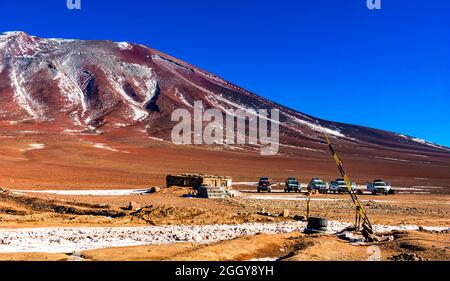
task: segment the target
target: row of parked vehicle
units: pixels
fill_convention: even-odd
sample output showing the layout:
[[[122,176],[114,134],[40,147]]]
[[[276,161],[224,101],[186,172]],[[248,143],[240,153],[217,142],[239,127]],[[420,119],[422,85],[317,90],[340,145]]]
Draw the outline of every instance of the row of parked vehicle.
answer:
[[[315,191],[323,194],[332,193],[339,194],[348,192],[346,183],[344,179],[337,179],[329,183],[327,183],[319,178],[312,178],[307,187],[307,191]],[[373,181],[373,183],[367,183],[366,187],[368,191],[374,194],[394,194],[394,191],[389,183],[382,180],[378,179]],[[294,177],[288,177],[285,181],[284,192],[301,192],[302,188],[300,182]],[[272,192],[272,185],[268,177],[261,177],[258,183],[257,188],[258,193],[263,191]],[[360,189],[356,190],[356,183],[353,182],[351,185],[352,190],[354,190],[358,193],[363,193],[363,190]]]

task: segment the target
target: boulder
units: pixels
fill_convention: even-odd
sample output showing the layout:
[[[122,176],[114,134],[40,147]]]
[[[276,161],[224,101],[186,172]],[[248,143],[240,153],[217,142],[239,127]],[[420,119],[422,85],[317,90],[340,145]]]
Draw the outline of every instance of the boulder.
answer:
[[[301,215],[295,215],[294,218],[294,220],[301,221],[303,221],[307,218],[305,216]]]
[[[283,210],[283,212],[279,215],[285,218],[289,217],[290,215],[290,213],[288,209],[287,209]]]
[[[162,189],[159,187],[154,187],[150,188],[149,192],[152,193],[157,193],[161,191]]]
[[[127,207],[122,208],[123,210],[136,211],[141,210],[142,208],[140,204],[135,202],[130,202]]]

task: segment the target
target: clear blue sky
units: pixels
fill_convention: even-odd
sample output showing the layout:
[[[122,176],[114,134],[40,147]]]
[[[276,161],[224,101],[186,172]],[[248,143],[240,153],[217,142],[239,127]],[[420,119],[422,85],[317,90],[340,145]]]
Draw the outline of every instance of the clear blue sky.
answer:
[[[256,93],[300,111],[326,119],[374,127],[420,137],[450,147],[450,0],[382,0],[382,11],[371,11],[366,8],[366,0],[170,0],[82,0],[82,11],[71,11],[66,8],[66,0],[18,0],[12,1],[0,0],[0,31],[21,30],[36,36],[90,39],[107,39],[142,43],[201,67]]]

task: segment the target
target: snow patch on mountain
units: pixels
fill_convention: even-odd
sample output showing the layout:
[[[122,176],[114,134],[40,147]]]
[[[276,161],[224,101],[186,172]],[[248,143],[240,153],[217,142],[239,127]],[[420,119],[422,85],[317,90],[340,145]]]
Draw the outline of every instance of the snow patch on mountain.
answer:
[[[134,47],[132,45],[127,42],[117,42],[116,44],[119,49],[124,50],[130,50]]]
[[[334,137],[346,138],[344,137],[346,136],[339,131],[340,130],[327,128],[317,123],[312,123],[293,116],[291,115],[287,115],[287,117],[291,119],[293,121],[301,125],[304,125],[314,130],[315,131],[322,133],[326,133],[327,135],[336,136]]]
[[[422,144],[428,146],[435,148],[441,149],[445,150],[450,151],[450,148],[437,144],[430,142],[420,138],[411,137],[401,134],[396,134],[399,136],[407,140]]]
[[[156,95],[158,84],[157,78],[150,67],[143,65],[122,62],[121,65],[122,75],[118,75],[107,69],[104,70],[110,84],[115,92],[119,93],[128,103],[132,110],[133,114],[133,118],[135,121],[145,119],[149,114],[144,108],[152,99]],[[140,90],[140,94],[144,97],[144,101],[140,103],[131,98],[125,91],[123,87],[127,82],[127,77],[130,77],[134,85]]]
[[[211,102],[211,104],[227,113],[233,113],[228,109],[227,109],[222,105],[218,103],[218,99],[222,102],[227,104],[235,109],[243,110],[251,115],[270,121],[267,117],[262,116],[261,114],[257,113],[259,109],[257,108],[251,108],[242,104],[232,101],[226,98],[221,95],[212,95],[206,98]],[[305,125],[310,128],[318,132],[322,133],[324,132],[332,136],[344,138],[346,136],[336,129],[335,130],[324,127],[318,124],[314,124],[312,123],[298,118],[285,112],[282,111],[279,113],[285,115],[289,119],[301,125]],[[279,122],[274,122],[279,124],[284,125]]]
[[[3,62],[2,56],[1,54],[5,54],[6,52],[5,47],[6,49],[7,43],[1,36],[0,34],[0,74],[2,72],[5,67],[5,66]]]
[[[192,104],[188,102],[184,95],[178,90],[178,88],[175,89],[175,94],[179,99],[181,102],[187,106],[192,108],[193,106]]]
[[[44,114],[42,111],[41,105],[36,102],[29,94],[26,88],[26,80],[20,76],[19,72],[16,67],[13,67],[10,73],[10,77],[12,85],[14,92],[14,98],[23,109],[33,118],[39,120],[44,118]]]
[[[37,38],[28,36],[26,33],[17,31],[18,32],[7,32],[3,33],[1,40],[7,42],[10,46],[11,54],[20,56],[29,55],[35,53],[39,47],[39,43]]]
[[[213,100],[215,100],[215,104],[223,110],[226,110],[224,106],[220,105],[218,105],[217,100],[219,100],[229,105],[235,109],[241,110],[250,115],[260,119],[260,120],[264,120],[273,122],[273,123],[281,125],[280,121],[272,120],[267,116],[263,116],[260,112],[260,108],[252,108],[236,102],[234,102],[226,98],[221,95],[216,95]],[[234,112],[230,112],[231,108],[225,112],[232,113]],[[231,114],[234,116],[237,114]],[[269,111],[266,112],[269,114]]]
[[[449,150],[449,149],[440,145],[435,144],[431,142],[418,138],[412,138],[411,140],[416,142],[419,143],[423,144],[437,148]]]
[[[160,55],[155,54],[151,56],[152,60],[158,61],[163,63],[166,67],[170,68],[173,71],[177,71],[175,70],[180,69],[184,71],[190,72],[194,71],[193,69],[176,61],[169,58],[164,57]]]
[[[81,104],[83,109],[83,112],[85,112],[87,107],[86,104],[86,100],[85,100],[83,91],[81,89],[68,74],[65,73],[60,71],[53,79],[58,81],[58,85],[60,89],[61,94],[65,95],[67,97],[70,106]]]
[[[79,40],[74,39],[70,39],[58,38],[50,38],[45,40],[47,40],[47,41],[59,44],[66,43],[70,43],[78,41]]]

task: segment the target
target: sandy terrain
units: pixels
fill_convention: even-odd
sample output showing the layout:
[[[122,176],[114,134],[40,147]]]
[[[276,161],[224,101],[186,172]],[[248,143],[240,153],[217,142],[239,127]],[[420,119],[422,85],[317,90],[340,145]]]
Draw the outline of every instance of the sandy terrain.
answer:
[[[13,260],[276,260],[366,260],[371,254],[370,245],[358,246],[354,245],[334,234],[351,225],[354,214],[352,206],[346,195],[317,195],[311,197],[311,214],[326,217],[331,220],[328,235],[306,235],[296,231],[304,229],[306,223],[294,219],[294,215],[305,215],[306,200],[287,200],[305,198],[297,194],[260,194],[261,198],[278,197],[282,200],[251,199],[252,194],[245,194],[232,198],[220,200],[185,198],[181,196],[193,191],[187,188],[169,188],[153,194],[104,196],[82,196],[35,193],[19,194],[7,191],[0,194],[0,259]],[[379,245],[382,253],[380,259],[406,259],[449,260],[449,195],[423,195],[361,196],[377,232],[394,232],[396,240]],[[285,208],[290,211],[287,217],[279,216]],[[425,226],[425,230],[432,230],[438,232],[418,231],[419,226]],[[139,209],[127,210],[130,202]],[[23,253],[13,253],[10,249],[15,249]],[[40,253],[32,249],[43,249]]]
[[[0,137],[0,186],[13,189],[136,189],[165,184],[165,175],[172,173],[179,173],[187,171],[229,175],[237,182],[253,182],[263,175],[269,176],[275,181],[283,181],[287,176],[295,175],[304,183],[317,176],[329,181],[338,177],[337,169],[329,154],[303,150],[301,154],[294,154],[282,150],[279,156],[263,157],[257,152],[244,152],[225,150],[221,147],[210,149],[193,146],[178,146],[151,138],[141,131],[128,128],[126,132],[116,129],[105,135],[88,135],[47,131],[43,128],[36,129],[35,125],[20,124],[14,127],[0,125],[1,130]],[[362,184],[380,177],[390,181],[395,186],[401,187],[426,186],[436,187],[429,191],[433,193],[450,193],[449,159],[440,158],[440,162],[426,164],[417,162],[398,162],[379,159],[366,159],[349,154],[343,151],[340,155],[352,180]]]
[[[263,193],[259,195],[258,199],[254,199],[253,194],[242,193],[242,196],[229,199],[214,200],[191,198],[186,198],[182,196],[193,192],[188,188],[169,188],[155,194],[107,196],[81,196],[34,193],[18,194],[11,192],[0,194],[0,212],[1,216],[0,227],[23,227],[65,225],[69,226],[112,225],[122,226],[135,225],[199,224],[261,222],[274,222],[288,219],[277,216],[288,208],[291,217],[298,215],[306,215],[306,196],[297,194],[273,194]],[[360,197],[373,223],[391,225],[410,224],[430,226],[449,226],[450,195],[426,194],[411,194],[407,195],[374,196],[369,194]],[[311,200],[311,215],[324,216],[331,220],[337,220],[345,222],[353,222],[354,217],[353,206],[347,195],[312,195]],[[141,212],[122,210],[134,201],[142,207]],[[269,216],[261,214],[262,209],[271,214]],[[261,200],[265,198],[272,200]]]
[[[354,208],[347,195],[311,195],[311,215],[325,217],[332,221],[333,231],[325,236],[309,236],[302,233],[305,223],[297,220],[306,214],[306,196],[302,194],[283,194],[278,186],[272,194],[256,194],[253,184],[260,175],[268,175],[275,181],[282,182],[287,175],[297,175],[304,185],[314,175],[329,181],[338,177],[336,167],[329,157],[310,151],[297,155],[285,153],[275,157],[262,157],[255,153],[175,146],[155,139],[145,138],[144,133],[136,131],[126,135],[112,132],[106,136],[62,134],[54,132],[38,133],[21,123],[22,130],[3,130],[0,136],[0,184],[5,190],[0,195],[0,259],[5,260],[279,260],[366,260],[373,255],[371,245],[355,246],[335,234],[352,223],[354,218]],[[362,163],[344,153],[342,156],[352,179],[360,185],[375,178],[384,178],[390,181],[400,194],[385,196],[361,195],[361,199],[372,222],[379,231],[397,231],[395,240],[379,246],[382,260],[403,259],[449,260],[449,235],[447,230],[450,226],[450,175],[445,164],[398,163],[379,160]],[[238,183],[234,188],[241,191],[241,196],[219,200],[196,199],[182,197],[194,191],[186,188],[170,188],[151,194],[146,192],[151,186],[164,186],[165,174],[196,171],[229,175]],[[38,239],[43,227],[50,230],[44,237],[50,238],[59,233],[70,241],[85,241],[88,247],[81,249],[72,248],[71,244],[61,252],[43,251],[33,252],[33,247],[14,253],[11,241],[25,241],[23,237],[33,238],[37,246],[45,243]],[[167,239],[161,244],[154,241],[151,227],[191,227],[195,227],[189,239],[180,238],[173,240],[171,229],[163,233]],[[271,233],[256,234],[271,225],[280,223],[297,226],[281,228]],[[90,246],[86,239],[91,233],[99,242],[111,241],[100,249]],[[131,228],[117,236],[102,233],[106,228]],[[114,242],[120,235],[131,239],[127,245]],[[260,228],[255,227],[249,232],[241,230],[247,224],[258,224]],[[87,234],[81,237],[69,232],[80,229]],[[421,225],[441,232],[418,231]],[[224,225],[234,225],[233,229],[222,234]],[[223,241],[207,240],[212,237],[228,237]],[[101,234],[92,233],[93,226],[101,228]],[[286,208],[290,212],[287,217],[279,216]],[[150,227],[150,232],[137,231],[141,227]],[[14,229],[18,236],[11,234]]]
[[[192,260],[199,261],[244,261],[253,260],[270,261],[274,260],[297,261],[309,260],[314,261],[338,260],[343,261],[378,260],[450,260],[450,235],[414,231],[414,232],[394,232],[395,241],[377,245],[353,245],[335,236],[314,235],[310,236],[297,232],[270,235],[262,234],[251,236],[245,236],[230,240],[210,244],[180,243],[165,245],[152,245],[103,249],[64,254],[22,253],[12,254],[0,254],[0,260],[53,260],[118,261],[158,261],[165,260],[188,261]]]

